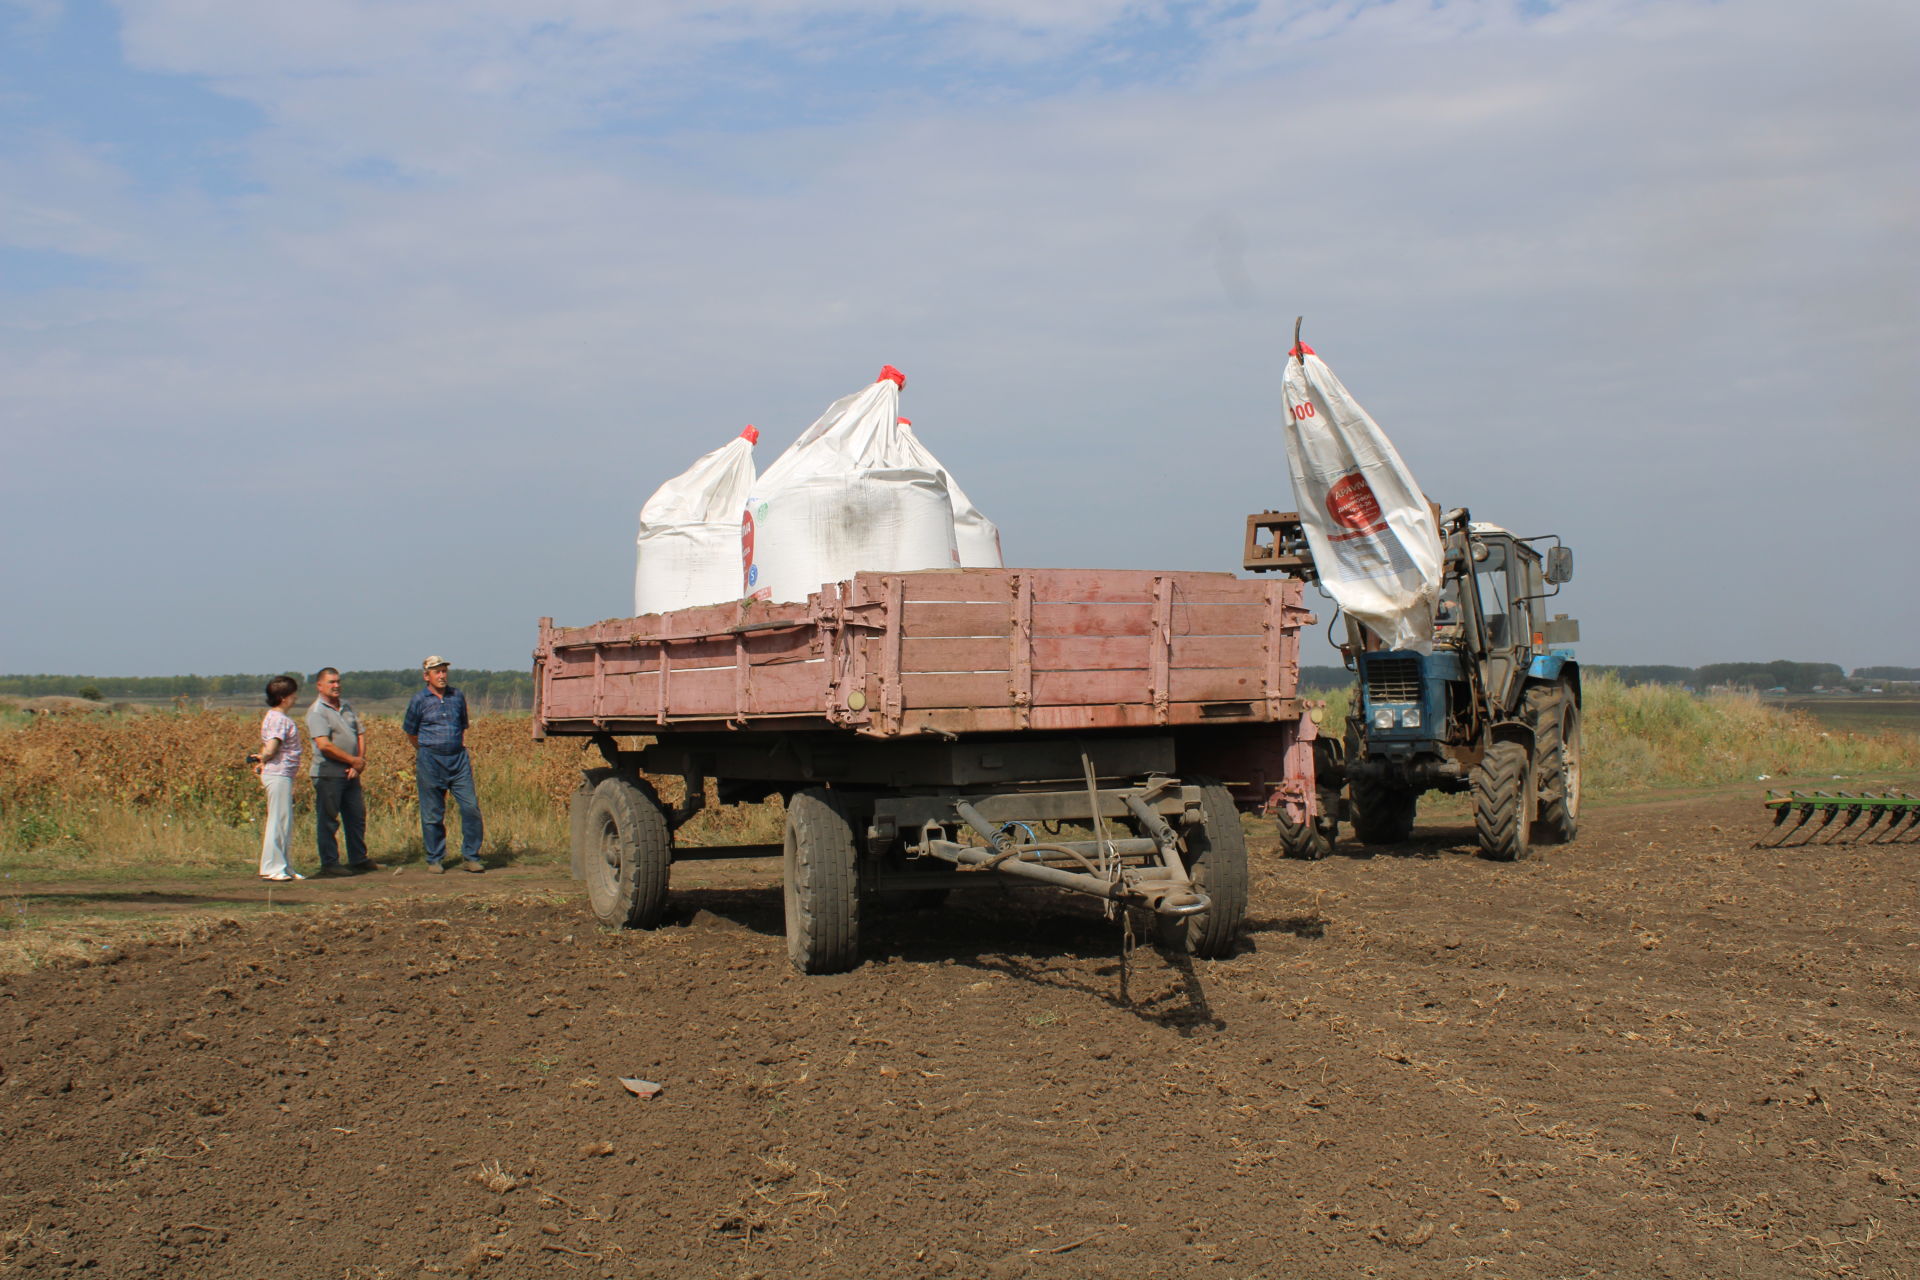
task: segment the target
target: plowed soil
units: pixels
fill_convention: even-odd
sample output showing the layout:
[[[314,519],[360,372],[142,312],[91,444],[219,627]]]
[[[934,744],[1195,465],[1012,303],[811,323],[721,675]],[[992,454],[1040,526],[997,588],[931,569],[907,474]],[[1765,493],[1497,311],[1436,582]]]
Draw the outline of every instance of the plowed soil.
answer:
[[[1123,956],[1123,930],[1080,901],[986,890],[929,910],[868,919],[864,967],[841,977],[803,979],[787,969],[773,863],[689,863],[675,868],[675,918],[652,934],[604,931],[552,872],[430,879],[416,873],[300,887],[319,909],[247,918],[178,942],[104,953],[102,963],[0,980],[0,1272],[206,1277],[1235,1277],[1908,1277],[1920,1273],[1917,845],[1757,851],[1757,803],[1747,795],[1594,810],[1580,841],[1513,866],[1479,860],[1462,825],[1424,825],[1405,849],[1308,865],[1257,856],[1253,927],[1232,959],[1182,964],[1143,945]],[[660,1084],[651,1100],[627,1092],[622,1076]]]

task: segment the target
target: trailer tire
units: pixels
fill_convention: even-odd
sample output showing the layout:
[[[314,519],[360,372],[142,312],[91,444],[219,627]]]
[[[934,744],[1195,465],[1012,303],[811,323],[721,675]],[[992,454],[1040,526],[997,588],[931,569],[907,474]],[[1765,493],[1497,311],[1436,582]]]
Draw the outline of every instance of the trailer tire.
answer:
[[[598,920],[615,927],[655,928],[664,917],[672,852],[671,834],[664,811],[648,783],[631,777],[617,775],[605,778],[595,786],[584,822],[585,875],[590,903]]]
[[[1494,741],[1471,776],[1476,832],[1483,856],[1496,861],[1510,862],[1525,859],[1531,854],[1529,840],[1535,797],[1532,760],[1527,746],[1519,741]]]
[[[583,769],[581,779],[570,800],[569,831],[570,874],[574,880],[586,879],[589,852],[587,839],[588,815],[593,799],[594,791],[601,782],[614,775],[614,770],[602,767]]]
[[[785,911],[788,953],[792,964],[802,974],[826,974],[847,971],[858,963],[859,913],[858,850],[846,805],[835,792],[815,786],[798,792],[788,802],[783,846]]]
[[[1571,689],[1565,685],[1540,685],[1528,691],[1528,703],[1535,723],[1538,797],[1538,814],[1533,825],[1533,841],[1544,844],[1570,843],[1577,837],[1581,782],[1581,713]]]
[[[1166,949],[1211,959],[1225,957],[1232,952],[1245,921],[1249,892],[1249,872],[1244,830],[1230,791],[1223,785],[1209,779],[1189,779],[1202,787],[1201,822],[1185,828],[1188,874],[1197,889],[1209,895],[1209,909],[1197,915],[1177,918],[1155,916],[1159,943]]]
[[[1418,792],[1389,783],[1354,781],[1350,783],[1351,817],[1355,838],[1365,845],[1390,845],[1404,843],[1411,838],[1417,810]]]

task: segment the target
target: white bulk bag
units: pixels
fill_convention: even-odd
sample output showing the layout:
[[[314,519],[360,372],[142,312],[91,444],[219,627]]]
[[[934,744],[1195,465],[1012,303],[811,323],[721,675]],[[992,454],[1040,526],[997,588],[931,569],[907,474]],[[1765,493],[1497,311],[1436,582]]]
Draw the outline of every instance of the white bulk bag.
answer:
[[[639,615],[727,602],[739,598],[741,550],[738,513],[756,481],[752,449],[759,432],[750,425],[736,439],[698,459],[691,468],[661,486],[640,511],[634,613]]]
[[[1425,498],[1391,442],[1312,349],[1301,344],[1291,353],[1284,377],[1285,437],[1293,487],[1303,527],[1322,583],[1338,604],[1393,649],[1432,652],[1434,606],[1441,581],[1442,551],[1437,527]]]
[[[944,477],[954,515],[955,542],[959,565],[968,568],[998,568],[1003,566],[999,529],[970,500],[951,475],[927,449],[912,430],[910,419],[901,417],[899,424],[904,441],[921,459],[923,465],[939,471]]]
[[[740,530],[747,595],[776,602],[800,602],[829,582],[843,580],[860,571],[902,571],[953,567],[958,563],[951,502],[944,474],[907,445],[899,426],[899,396],[905,377],[889,365],[870,387],[834,402],[760,477],[742,515]]]

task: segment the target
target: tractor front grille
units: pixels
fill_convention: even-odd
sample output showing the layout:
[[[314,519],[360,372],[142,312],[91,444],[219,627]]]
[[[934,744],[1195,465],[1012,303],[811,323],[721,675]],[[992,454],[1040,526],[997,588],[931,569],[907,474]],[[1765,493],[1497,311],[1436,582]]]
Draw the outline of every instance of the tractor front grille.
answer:
[[[1422,697],[1420,661],[1416,658],[1401,658],[1371,659],[1366,662],[1366,687],[1369,704],[1394,703],[1419,703]]]

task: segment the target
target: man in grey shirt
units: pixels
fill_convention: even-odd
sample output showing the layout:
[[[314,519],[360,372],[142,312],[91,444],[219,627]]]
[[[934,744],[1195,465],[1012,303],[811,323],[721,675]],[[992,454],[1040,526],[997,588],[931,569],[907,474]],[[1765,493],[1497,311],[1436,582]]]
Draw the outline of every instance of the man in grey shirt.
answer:
[[[338,876],[379,869],[368,856],[365,840],[365,803],[360,778],[365,766],[364,737],[361,722],[352,706],[340,698],[341,678],[336,668],[323,668],[315,679],[318,696],[306,715],[307,737],[314,747],[312,775],[315,797],[316,833],[321,876]],[[339,862],[335,830],[343,826],[348,859],[344,867]]]

